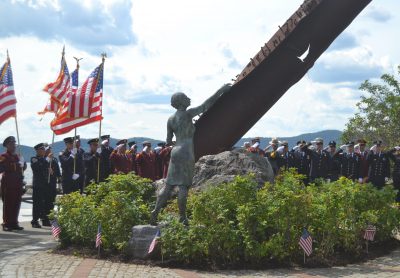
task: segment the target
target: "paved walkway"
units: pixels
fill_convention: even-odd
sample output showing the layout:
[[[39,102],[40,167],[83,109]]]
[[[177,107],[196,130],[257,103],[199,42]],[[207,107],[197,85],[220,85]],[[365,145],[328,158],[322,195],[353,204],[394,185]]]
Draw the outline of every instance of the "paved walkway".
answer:
[[[279,269],[259,271],[248,270],[211,272],[182,270],[156,267],[152,266],[120,263],[115,263],[105,260],[85,259],[80,257],[59,255],[51,253],[51,249],[58,244],[51,237],[50,228],[32,229],[29,222],[20,222],[25,227],[25,231],[6,232],[0,231],[0,277],[98,277],[153,277],[157,278],[166,277],[190,278],[205,277],[293,277],[312,278],[321,277],[400,277],[400,250],[393,251],[390,255],[373,260],[366,263],[350,265],[345,267],[341,267],[314,269]],[[18,220],[26,221],[30,219],[28,204]]]

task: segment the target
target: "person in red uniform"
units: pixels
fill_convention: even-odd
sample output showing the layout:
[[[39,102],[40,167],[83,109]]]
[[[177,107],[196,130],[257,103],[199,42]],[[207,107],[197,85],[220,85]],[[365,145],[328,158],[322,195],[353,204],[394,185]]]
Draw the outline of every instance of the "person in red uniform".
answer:
[[[137,146],[135,141],[133,141],[128,143],[129,148],[130,149],[126,151],[127,154],[129,159],[131,160],[131,172],[133,172],[137,174],[136,161],[137,150]]]
[[[11,135],[4,140],[3,145],[6,148],[6,152],[0,155],[0,174],[2,174],[1,185],[0,187],[3,204],[3,222],[2,226],[4,231],[22,230],[24,229],[18,225],[18,217],[20,209],[23,192],[23,172],[26,168],[26,164],[21,156],[21,160],[16,153],[16,139]]]
[[[166,143],[165,142],[162,142],[158,143],[156,148],[153,150],[156,156],[156,179],[158,180],[163,178],[163,164],[162,159],[160,155],[161,151],[165,149],[166,145]]]
[[[263,157],[265,156],[265,151],[260,148],[260,139],[261,138],[257,137],[253,139],[252,139],[251,143],[251,147],[247,150],[251,153],[258,154]]]
[[[156,156],[154,152],[152,151],[150,142],[145,141],[144,143],[143,141],[143,151],[137,154],[136,159],[138,175],[141,177],[151,179],[149,180],[155,181],[157,176],[156,169]]]
[[[167,177],[169,164],[171,156],[171,152],[173,147],[172,145],[168,145],[160,151],[159,156],[161,160],[162,166],[162,174],[161,178],[165,179]]]
[[[111,153],[110,158],[111,163],[113,167],[112,172],[115,174],[127,174],[132,171],[131,158],[130,160],[127,154],[126,153],[126,149],[127,141],[128,140],[125,139],[118,141],[116,149]]]

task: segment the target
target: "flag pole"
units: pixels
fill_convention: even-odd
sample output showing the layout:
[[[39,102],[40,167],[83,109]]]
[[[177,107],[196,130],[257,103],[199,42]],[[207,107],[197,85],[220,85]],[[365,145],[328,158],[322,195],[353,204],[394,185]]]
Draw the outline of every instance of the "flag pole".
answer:
[[[366,249],[367,255],[369,253],[368,246],[368,240],[366,240]]]
[[[303,255],[304,265],[306,264],[306,256],[305,251],[303,251]]]
[[[14,118],[15,120],[16,132],[17,136],[18,152],[20,158],[21,156],[21,150],[20,146],[19,131],[17,118],[16,114]]]
[[[75,128],[74,131],[74,136],[73,149],[76,149],[76,154],[74,154],[74,160],[73,169],[73,173],[76,174],[76,157],[77,153],[76,144],[77,128]]]
[[[100,157],[98,158],[97,173],[97,183],[99,183],[100,179]],[[105,52],[101,54],[102,60],[102,69],[100,70],[104,71],[104,68],[105,58],[107,58],[107,54]],[[102,126],[102,120],[100,120],[99,125],[99,144],[101,140]],[[101,104],[101,108],[102,110],[102,106]]]

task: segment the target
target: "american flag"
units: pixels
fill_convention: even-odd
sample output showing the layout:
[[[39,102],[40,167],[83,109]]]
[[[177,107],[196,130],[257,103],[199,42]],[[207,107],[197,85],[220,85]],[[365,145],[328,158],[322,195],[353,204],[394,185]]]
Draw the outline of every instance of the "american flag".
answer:
[[[52,234],[55,239],[58,239],[59,237],[60,232],[61,234],[61,228],[58,223],[56,219],[54,219],[51,223],[52,230]]]
[[[69,99],[65,102],[59,114],[51,123],[51,128],[56,135],[64,134],[72,130],[77,127],[83,126],[103,119],[102,114],[102,106],[103,84],[103,79],[104,65],[103,63],[95,69],[98,69],[97,84],[93,97],[90,110],[90,114],[89,118],[70,118],[68,109],[69,105]]]
[[[102,70],[102,63],[90,74],[88,78],[81,87],[71,93],[69,97],[69,101],[68,114],[69,118],[88,118],[90,115],[90,109],[92,106],[93,98],[94,94],[102,89],[102,77],[99,75]]]
[[[364,232],[364,239],[368,241],[373,241],[374,239],[374,237],[376,233],[376,227],[372,225],[368,225]]]
[[[152,253],[154,250],[158,241],[158,240],[161,236],[160,230],[158,230],[156,234],[149,247],[148,254]]]
[[[96,237],[96,248],[99,248],[101,246],[102,242],[102,232],[101,225],[99,222],[98,227],[98,229]]]
[[[300,246],[304,251],[307,255],[308,256],[310,256],[312,252],[312,239],[309,233],[306,229],[303,229],[303,232],[301,238],[300,236],[299,244]]]
[[[47,84],[43,90],[48,93],[50,94],[52,100],[60,105],[62,105],[67,98],[69,90],[70,90],[70,76],[68,68],[65,59],[64,54],[63,54],[61,62],[61,68],[57,79],[55,82]]]
[[[17,103],[14,90],[12,70],[10,60],[7,56],[7,61],[3,66],[0,71],[0,124],[6,120],[11,117],[16,117],[16,103]]]
[[[59,106],[58,102],[54,101],[51,97],[48,102],[43,110],[43,111],[38,112],[39,115],[44,115],[46,113],[53,113],[57,114],[60,106]]]

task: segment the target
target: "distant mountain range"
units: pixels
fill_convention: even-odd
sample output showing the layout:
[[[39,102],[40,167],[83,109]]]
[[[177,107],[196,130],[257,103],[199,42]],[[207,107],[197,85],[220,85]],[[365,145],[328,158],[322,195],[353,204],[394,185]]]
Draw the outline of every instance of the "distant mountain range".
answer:
[[[291,137],[277,137],[281,141],[288,141],[290,147],[294,146],[298,140],[302,140],[311,141],[318,137],[323,138],[327,145],[329,141],[333,140],[340,144],[340,140],[342,132],[338,130],[325,130],[319,132],[303,134],[297,136]],[[35,155],[35,149],[31,146],[21,145],[21,153],[24,157],[28,162],[30,158]],[[162,141],[149,138],[141,137],[128,138],[128,142],[135,141],[138,145],[140,150],[142,142],[147,141],[151,142],[153,146]],[[53,148],[53,153],[57,155],[66,147],[63,141],[59,141],[54,143]],[[271,139],[270,137],[261,137],[261,146],[266,147]],[[235,144],[236,147],[243,146],[245,141],[251,142],[251,138],[243,138]],[[84,150],[88,149],[87,139],[81,138],[81,145]],[[119,139],[111,138],[110,141],[111,146],[115,146]],[[0,153],[4,152],[4,148],[0,145]]]

